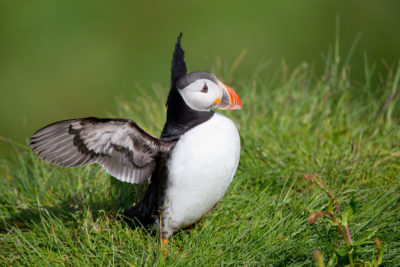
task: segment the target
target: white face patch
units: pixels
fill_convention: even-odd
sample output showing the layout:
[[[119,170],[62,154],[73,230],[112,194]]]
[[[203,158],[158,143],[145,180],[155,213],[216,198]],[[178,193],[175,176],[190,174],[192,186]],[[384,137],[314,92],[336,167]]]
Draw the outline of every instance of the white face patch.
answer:
[[[208,79],[198,79],[184,88],[178,88],[179,92],[188,106],[193,109],[199,111],[208,111],[215,107],[219,104],[214,102],[219,98],[221,98],[222,91],[221,90],[216,83]]]

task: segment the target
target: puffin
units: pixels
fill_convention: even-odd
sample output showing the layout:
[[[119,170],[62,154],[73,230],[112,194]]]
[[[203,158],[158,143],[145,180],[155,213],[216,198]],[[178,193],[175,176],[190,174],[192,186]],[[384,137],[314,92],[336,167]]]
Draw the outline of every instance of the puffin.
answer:
[[[188,73],[181,44],[182,33],[180,33],[174,50],[171,69],[171,85],[166,104],[167,110],[165,123],[160,138],[155,137],[146,132],[130,119],[89,117],[59,121],[46,126],[34,133],[30,140],[30,146],[39,158],[59,166],[74,167],[91,164],[99,164],[112,176],[121,181],[134,184],[149,183],[143,199],[118,215],[130,225],[136,225],[136,223],[158,229],[165,243],[177,230],[190,226],[198,221],[222,199],[232,181],[238,166],[240,155],[240,137],[235,123],[227,117],[214,111],[214,109],[230,110],[241,109],[241,100],[234,90],[220,81],[214,74],[204,71],[197,71]]]

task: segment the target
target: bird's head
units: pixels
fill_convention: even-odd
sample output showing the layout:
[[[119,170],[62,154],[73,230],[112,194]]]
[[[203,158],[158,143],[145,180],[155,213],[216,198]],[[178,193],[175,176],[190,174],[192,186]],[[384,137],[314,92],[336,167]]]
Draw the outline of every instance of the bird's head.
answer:
[[[191,109],[199,111],[208,111],[214,108],[225,109],[242,109],[241,101],[238,95],[229,87],[218,80],[214,74],[203,71],[197,71],[185,75],[179,79],[176,84],[178,91],[186,103]]]
[[[181,33],[178,38],[174,53],[171,71],[171,80],[172,86],[171,90],[177,90],[188,107],[196,111],[210,111],[214,108],[225,109],[241,109],[242,105],[239,96],[229,87],[218,80],[214,74],[204,71],[196,71],[191,73],[187,73],[186,65],[184,59],[184,53],[180,44],[182,33]]]

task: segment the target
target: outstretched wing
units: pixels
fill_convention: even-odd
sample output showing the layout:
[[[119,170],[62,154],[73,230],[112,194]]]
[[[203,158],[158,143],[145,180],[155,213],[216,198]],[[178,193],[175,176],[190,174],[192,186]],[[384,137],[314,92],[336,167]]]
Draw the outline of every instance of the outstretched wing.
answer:
[[[97,163],[104,167],[106,171],[118,179],[122,181],[133,183],[150,182],[151,175],[156,166],[156,161],[162,154],[166,153],[176,144],[172,142],[165,142],[148,134],[138,126],[135,122],[125,119],[112,119],[84,118],[61,121],[51,124],[37,131],[31,138],[30,146],[34,152],[37,152],[38,157],[57,165],[73,167],[89,164]]]

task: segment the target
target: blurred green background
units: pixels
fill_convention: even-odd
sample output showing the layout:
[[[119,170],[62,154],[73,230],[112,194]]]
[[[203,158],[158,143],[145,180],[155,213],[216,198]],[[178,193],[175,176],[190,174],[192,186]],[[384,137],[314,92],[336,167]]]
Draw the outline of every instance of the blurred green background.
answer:
[[[92,116],[102,117],[117,111],[116,96],[134,102],[137,87],[150,88],[155,82],[168,89],[169,83],[169,70],[173,46],[180,31],[184,32],[183,45],[189,70],[211,70],[219,60],[225,64],[232,64],[242,51],[248,51],[234,75],[234,80],[247,79],[260,63],[271,60],[276,68],[280,68],[283,58],[291,70],[303,61],[314,63],[317,76],[324,63],[323,56],[335,42],[336,22],[339,17],[341,54],[345,56],[359,33],[361,37],[352,60],[352,79],[363,81],[364,51],[368,56],[368,62],[376,62],[375,77],[378,81],[378,74],[387,72],[384,61],[392,67],[400,57],[400,1],[324,1],[320,0],[308,1],[204,1],[14,1],[0,0],[0,136],[24,143],[36,129],[55,121],[69,118]],[[0,140],[0,155],[9,155],[11,147]]]

